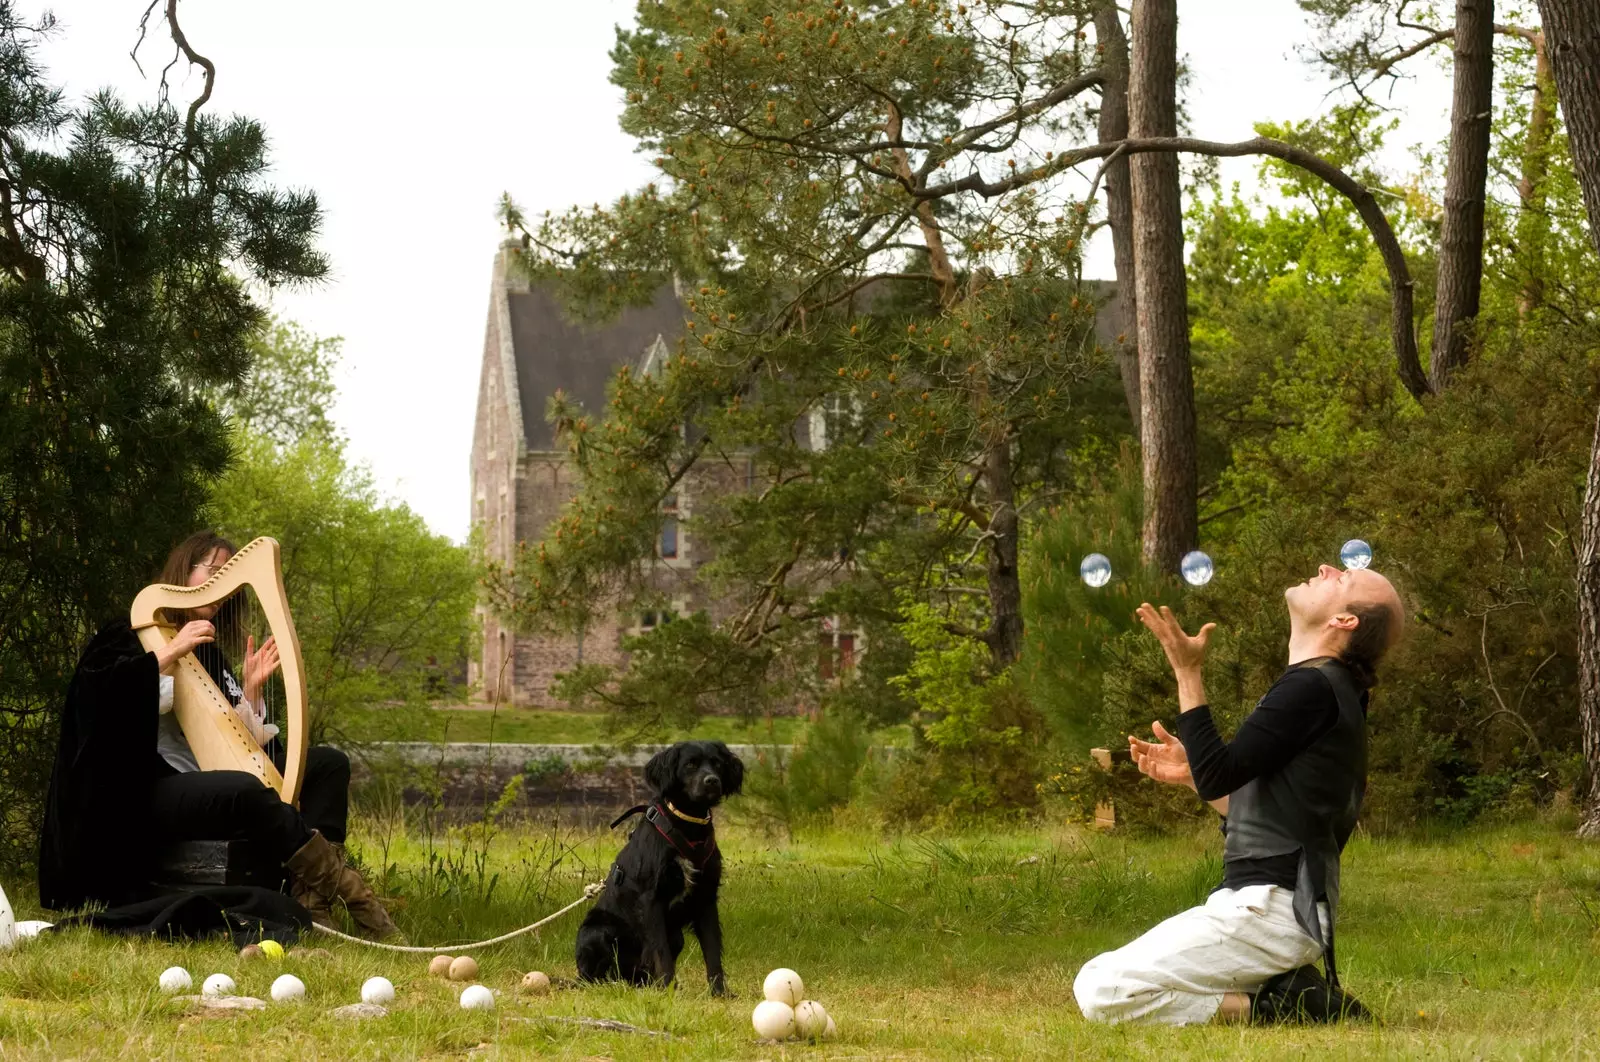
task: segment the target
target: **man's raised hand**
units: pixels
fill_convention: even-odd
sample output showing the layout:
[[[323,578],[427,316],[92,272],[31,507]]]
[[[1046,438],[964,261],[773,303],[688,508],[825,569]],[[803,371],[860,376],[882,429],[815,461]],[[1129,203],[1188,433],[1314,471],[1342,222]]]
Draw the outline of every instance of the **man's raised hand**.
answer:
[[[1151,725],[1157,742],[1146,742],[1129,734],[1130,753],[1134,762],[1142,773],[1159,782],[1186,786],[1191,789],[1195,788],[1184,745],[1157,721]]]
[[[1216,623],[1207,623],[1193,636],[1186,635],[1168,606],[1154,607],[1145,601],[1136,611],[1136,615],[1160,642],[1175,673],[1198,671],[1203,663],[1211,632],[1215,629]]]

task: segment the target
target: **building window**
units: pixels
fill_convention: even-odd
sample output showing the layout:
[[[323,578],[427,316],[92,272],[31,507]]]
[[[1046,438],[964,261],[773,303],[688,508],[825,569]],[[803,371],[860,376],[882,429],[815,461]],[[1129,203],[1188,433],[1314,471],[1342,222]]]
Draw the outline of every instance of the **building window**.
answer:
[[[818,677],[824,682],[847,681],[853,673],[857,662],[859,636],[857,632],[841,630],[842,622],[837,616],[824,621],[818,636]]]
[[[676,559],[679,554],[679,515],[677,495],[668,495],[663,504],[663,518],[658,546],[660,556],[664,559]]]
[[[651,610],[641,614],[639,625],[640,632],[649,631],[672,622],[677,617],[671,610]]]
[[[820,451],[847,441],[860,426],[860,407],[853,396],[836,394],[831,394],[824,397],[820,403],[811,410],[809,429],[811,450]]]

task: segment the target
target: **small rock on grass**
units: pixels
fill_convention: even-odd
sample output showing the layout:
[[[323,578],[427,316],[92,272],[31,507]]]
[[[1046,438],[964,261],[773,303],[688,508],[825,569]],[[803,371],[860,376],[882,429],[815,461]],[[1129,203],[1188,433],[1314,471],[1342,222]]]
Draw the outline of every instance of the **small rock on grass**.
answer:
[[[267,1005],[265,1001],[254,997],[240,996],[207,997],[198,995],[177,997],[181,1001],[189,1003],[193,1009],[202,1010],[234,1011],[265,1010]]]
[[[383,1005],[365,1003],[355,1003],[334,1009],[329,1013],[333,1016],[348,1019],[359,1019],[380,1018],[387,1015],[388,1011]]]

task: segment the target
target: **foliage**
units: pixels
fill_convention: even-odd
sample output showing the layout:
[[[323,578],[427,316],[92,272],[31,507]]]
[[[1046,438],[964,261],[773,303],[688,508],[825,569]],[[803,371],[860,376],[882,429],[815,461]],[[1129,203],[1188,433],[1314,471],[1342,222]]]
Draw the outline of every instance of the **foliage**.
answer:
[[[334,437],[336,433],[330,416],[335,394],[333,378],[343,341],[340,337],[323,338],[313,335],[295,323],[274,319],[267,328],[253,338],[254,366],[248,380],[215,396],[219,410],[240,426],[279,445],[290,446],[305,436]]]
[[[1011,671],[992,672],[984,647],[950,634],[943,614],[923,602],[907,602],[903,632],[915,655],[906,673],[890,680],[918,705],[914,719],[922,741],[911,757],[896,765],[881,803],[891,822],[969,822],[987,816],[1015,816],[1037,806],[1040,771],[1038,743],[1045,733],[1044,720],[1015,685]]]
[[[379,702],[420,701],[438,693],[465,654],[472,629],[477,578],[467,550],[428,530],[422,518],[405,506],[382,499],[365,468],[350,465],[338,440],[322,434],[309,434],[286,446],[247,431],[238,440],[238,461],[218,483],[209,509],[219,529],[241,542],[262,534],[277,538],[283,546],[284,579],[306,663],[314,737],[341,733],[353,710]]]
[[[188,124],[169,102],[132,107],[106,91],[70,107],[36,62],[36,44],[52,25],[25,22],[8,0],[0,0],[0,384],[0,743],[6,750],[0,773],[0,870],[30,863],[56,735],[56,719],[79,650],[94,625],[124,611],[177,539],[193,530],[212,483],[230,458],[225,424],[205,398],[214,389],[236,386],[249,369],[265,314],[248,287],[312,280],[327,268],[312,246],[321,215],[314,196],[267,185],[267,137],[253,121],[198,112]]]
[[[1015,514],[1053,481],[1102,357],[1089,330],[1094,298],[1079,282],[1079,250],[1089,218],[1053,145],[1088,129],[1082,98],[1097,82],[1085,4],[1053,4],[1024,26],[1005,23],[1000,10],[935,4],[795,5],[781,12],[743,1],[715,9],[675,0],[639,5],[637,27],[619,32],[612,79],[628,93],[623,126],[656,155],[663,179],[610,205],[530,220],[507,201],[504,218],[522,237],[524,269],[569,296],[577,313],[600,315],[655,294],[670,273],[687,283],[685,333],[650,373],[619,371],[606,411],[580,409],[559,397],[549,409],[582,476],[582,493],[548,532],[490,578],[495,607],[524,627],[585,627],[597,611],[659,599],[663,577],[650,564],[666,496],[692,499],[687,531],[705,563],[696,573],[714,607],[683,654],[642,654],[626,676],[591,668],[579,684],[587,697],[646,718],[683,709],[682,691],[707,672],[736,677],[746,705],[822,696],[817,677],[793,662],[812,659],[818,626],[832,616],[859,630],[891,626],[901,590],[931,601],[954,592],[990,601],[961,632],[1007,664],[1020,648]],[[994,189],[959,183],[956,173],[993,178]]]
[[[1073,764],[1087,762],[1083,751],[1092,746],[1120,747],[1127,733],[1145,727],[1165,709],[1166,683],[1152,667],[1164,658],[1132,613],[1140,601],[1176,605],[1179,599],[1172,577],[1147,570],[1141,562],[1141,481],[1137,455],[1125,446],[1101,478],[1094,478],[1082,493],[1033,522],[1024,554],[1024,601],[1029,633],[1028,644],[1019,668],[1019,683],[1050,722],[1058,746]],[[1092,551],[1108,556],[1113,575],[1107,586],[1092,589],[1081,580],[1079,564]]]

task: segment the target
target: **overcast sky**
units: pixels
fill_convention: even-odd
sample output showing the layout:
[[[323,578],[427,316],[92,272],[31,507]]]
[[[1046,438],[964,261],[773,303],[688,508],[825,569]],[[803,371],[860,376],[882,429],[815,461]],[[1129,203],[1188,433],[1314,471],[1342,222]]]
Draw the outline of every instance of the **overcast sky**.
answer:
[[[494,216],[498,196],[508,190],[529,213],[609,199],[652,178],[652,172],[618,128],[619,94],[607,81],[614,25],[631,20],[634,3],[621,0],[456,0],[446,5],[399,0],[183,0],[179,15],[191,44],[218,67],[211,110],[244,113],[262,122],[271,139],[278,183],[315,189],[326,215],[322,247],[332,260],[331,278],[313,289],[277,294],[274,310],[317,333],[346,339],[335,418],[387,494],[411,505],[439,533],[463,540],[469,523],[469,456],[492,257],[500,235]],[[1294,0],[1182,0],[1179,44],[1194,74],[1189,102],[1194,135],[1219,141],[1249,138],[1255,121],[1310,118],[1327,107],[1326,83],[1298,57],[1311,35]],[[153,98],[156,74],[172,53],[164,25],[141,50],[146,79],[129,56],[146,0],[66,0],[53,6],[62,30],[43,53],[53,77],[75,95],[110,85],[129,98]],[[1409,109],[1388,161],[1393,169],[1406,170],[1410,145],[1442,136],[1448,114],[1449,80],[1430,62],[1399,96]],[[1088,275],[1111,276],[1108,240],[1091,249]],[[1223,176],[1250,186],[1256,163],[1228,159]],[[180,103],[200,91],[196,75],[174,87]],[[22,0],[23,11],[46,6]]]

